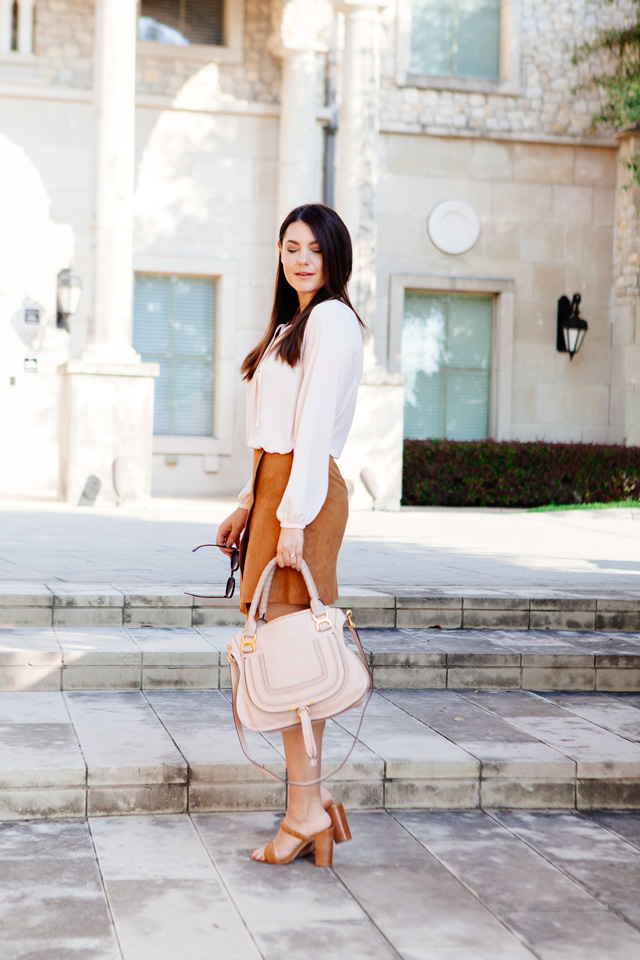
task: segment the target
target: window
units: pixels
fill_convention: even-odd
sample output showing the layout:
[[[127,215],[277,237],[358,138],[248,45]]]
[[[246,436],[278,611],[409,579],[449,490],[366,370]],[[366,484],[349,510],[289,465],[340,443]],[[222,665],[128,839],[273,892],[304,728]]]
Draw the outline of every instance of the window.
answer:
[[[405,294],[401,342],[401,368],[406,377],[404,415],[404,436],[413,439],[442,438],[456,440],[476,440],[489,436],[489,409],[494,297],[438,294],[407,290]]]
[[[17,53],[31,56],[33,52],[34,24],[35,20],[35,7],[34,0],[0,0],[0,54]]]
[[[149,41],[178,46],[201,45],[211,45],[218,46],[223,44],[223,0],[141,0],[138,27],[138,33],[140,41]]]
[[[213,431],[214,357],[216,307],[216,281],[206,278],[137,274],[135,280],[133,345],[145,361],[160,363],[160,373],[155,385],[154,434],[180,436],[211,436]]]
[[[12,4],[11,13],[11,45],[10,49],[15,52],[18,48],[18,26],[19,12],[17,0]]]
[[[496,80],[500,79],[500,60],[501,0],[412,0],[412,11],[410,72],[415,75],[469,77]]]

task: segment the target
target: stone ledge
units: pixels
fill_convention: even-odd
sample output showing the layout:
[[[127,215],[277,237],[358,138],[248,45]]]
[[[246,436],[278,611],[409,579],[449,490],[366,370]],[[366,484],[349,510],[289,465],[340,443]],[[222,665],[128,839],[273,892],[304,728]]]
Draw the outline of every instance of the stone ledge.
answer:
[[[629,595],[587,596],[566,591],[514,590],[495,591],[477,588],[396,588],[397,593],[352,586],[344,588],[338,605],[353,610],[356,621],[361,627],[414,628],[429,627],[477,629],[560,630],[640,632],[640,599],[632,599]],[[208,592],[213,587],[169,584],[134,585],[110,584],[31,584],[6,582],[0,585],[0,627],[57,626],[239,626],[243,622],[237,599],[192,597],[184,590]]]
[[[595,690],[629,692],[640,690],[640,637],[618,634],[611,636],[576,631],[458,630],[363,628],[360,635],[373,672],[375,688],[451,689],[475,687],[538,690]],[[49,628],[21,628],[0,630],[0,691],[55,690],[225,689],[229,686],[226,646],[234,628],[150,627],[63,627]]]

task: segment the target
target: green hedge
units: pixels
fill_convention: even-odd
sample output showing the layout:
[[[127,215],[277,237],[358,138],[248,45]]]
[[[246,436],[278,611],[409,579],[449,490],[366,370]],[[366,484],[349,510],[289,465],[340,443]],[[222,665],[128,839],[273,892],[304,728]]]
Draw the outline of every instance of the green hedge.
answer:
[[[525,443],[484,441],[464,442],[441,440],[406,440],[404,446],[403,479],[403,505],[519,507],[640,499],[640,447],[538,442]]]

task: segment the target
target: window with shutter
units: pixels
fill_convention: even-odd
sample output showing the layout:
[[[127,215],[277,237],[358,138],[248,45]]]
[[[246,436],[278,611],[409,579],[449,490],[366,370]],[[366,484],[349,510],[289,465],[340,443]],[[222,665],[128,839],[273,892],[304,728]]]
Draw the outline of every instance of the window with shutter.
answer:
[[[214,352],[215,335],[216,289],[215,279],[139,274],[135,276],[133,345],[144,361],[159,362],[160,373],[155,386],[154,434],[180,436],[211,436],[213,431]]]
[[[433,294],[407,290],[405,295],[401,345],[402,371],[406,377],[404,413],[404,436],[409,439],[445,438],[455,440],[476,440],[488,437],[493,315],[494,297]]]
[[[411,59],[411,73],[435,76],[452,76],[500,79],[500,42],[501,0],[412,0]]]
[[[223,0],[141,0],[138,33],[140,41],[150,41],[180,46],[197,45],[220,45],[224,44],[223,15]]]

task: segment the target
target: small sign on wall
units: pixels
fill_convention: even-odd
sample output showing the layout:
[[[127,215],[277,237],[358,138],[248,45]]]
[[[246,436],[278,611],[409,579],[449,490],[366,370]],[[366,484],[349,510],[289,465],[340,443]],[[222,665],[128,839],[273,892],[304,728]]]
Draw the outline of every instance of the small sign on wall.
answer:
[[[40,324],[40,309],[33,307],[28,307],[24,309],[24,322],[27,324]]]

